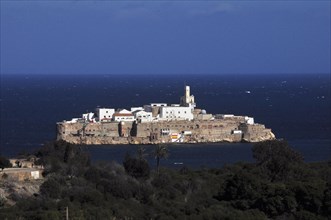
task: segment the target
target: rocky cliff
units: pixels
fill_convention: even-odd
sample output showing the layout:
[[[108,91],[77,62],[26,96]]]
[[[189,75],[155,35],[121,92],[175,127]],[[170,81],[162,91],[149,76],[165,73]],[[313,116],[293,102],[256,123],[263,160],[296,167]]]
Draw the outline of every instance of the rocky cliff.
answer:
[[[100,144],[147,144],[170,143],[198,143],[221,142],[257,142],[267,140],[275,139],[275,136],[270,129],[265,128],[262,124],[246,124],[243,116],[229,119],[206,120],[178,121],[164,121],[144,123],[131,122],[121,123],[116,122],[96,123],[70,123],[62,122],[57,124],[57,139],[66,141],[70,143],[77,144],[97,145]]]

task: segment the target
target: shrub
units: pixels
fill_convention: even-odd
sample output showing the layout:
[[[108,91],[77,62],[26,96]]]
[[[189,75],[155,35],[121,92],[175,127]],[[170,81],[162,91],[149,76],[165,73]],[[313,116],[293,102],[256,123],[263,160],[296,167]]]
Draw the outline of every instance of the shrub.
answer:
[[[125,170],[128,174],[136,178],[139,178],[148,177],[150,173],[150,169],[149,165],[147,161],[143,159],[133,158],[129,156],[131,155],[127,155],[123,163]]]
[[[291,165],[298,163],[302,163],[303,159],[302,155],[295,151],[291,149],[286,141],[272,140],[261,142],[254,145],[252,150],[253,152],[253,157],[256,159],[257,165],[265,171],[271,179],[272,181],[279,180],[284,180],[287,176],[291,169]]]
[[[8,159],[2,156],[0,156],[0,167],[2,171],[4,168],[12,167],[12,165]]]
[[[51,178],[46,181],[40,186],[40,191],[42,195],[52,198],[59,198],[61,193],[61,186],[55,179]]]

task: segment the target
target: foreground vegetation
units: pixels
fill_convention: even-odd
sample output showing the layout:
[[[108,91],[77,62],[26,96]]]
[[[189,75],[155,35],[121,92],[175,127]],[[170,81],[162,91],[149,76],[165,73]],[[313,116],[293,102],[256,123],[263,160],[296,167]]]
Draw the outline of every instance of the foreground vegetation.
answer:
[[[254,145],[252,153],[257,163],[240,163],[216,169],[191,170],[185,167],[178,170],[164,168],[157,166],[157,170],[151,170],[149,165],[144,158],[144,152],[141,148],[136,155],[127,155],[124,159],[123,164],[107,163],[91,164],[89,156],[80,148],[64,142],[49,143],[36,153],[45,168],[44,173],[46,180],[40,187],[40,194],[32,198],[21,200],[13,207],[1,207],[0,212],[0,219],[65,219],[65,209],[69,209],[69,219],[255,219],[329,219],[331,215],[331,163],[304,163],[301,155],[290,149],[285,141],[268,141]],[[162,145],[162,154],[158,154],[160,147],[156,149],[155,156],[158,165],[167,152]]]

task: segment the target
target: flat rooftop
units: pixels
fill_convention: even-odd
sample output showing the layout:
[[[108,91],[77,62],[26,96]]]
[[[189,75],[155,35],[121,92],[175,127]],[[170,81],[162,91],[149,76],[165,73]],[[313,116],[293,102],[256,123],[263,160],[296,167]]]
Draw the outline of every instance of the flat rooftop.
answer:
[[[41,171],[41,169],[33,168],[6,168],[4,169],[2,170],[4,171],[0,171],[0,173],[12,173],[25,172],[40,171]]]

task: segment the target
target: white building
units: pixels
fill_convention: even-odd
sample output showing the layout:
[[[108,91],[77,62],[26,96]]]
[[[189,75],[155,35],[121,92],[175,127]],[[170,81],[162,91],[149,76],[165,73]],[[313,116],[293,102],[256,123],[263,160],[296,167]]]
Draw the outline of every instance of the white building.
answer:
[[[174,106],[167,106],[165,107],[161,107],[160,110],[160,119],[167,120],[193,120],[193,116],[192,109],[191,107],[187,107],[181,106],[180,107]]]
[[[231,118],[236,117],[232,114],[220,114],[220,115],[222,119]]]
[[[92,112],[88,113],[82,114],[82,119],[83,119],[90,122],[95,122],[94,115],[94,114],[95,113]]]
[[[133,113],[131,111],[124,109],[120,109],[122,110],[119,110],[115,113],[128,114]]]
[[[108,121],[112,119],[114,112],[115,114],[115,109],[107,108],[97,108],[96,110],[96,114],[99,121]]]
[[[125,109],[121,110],[119,112],[115,112],[113,115],[113,120],[117,122],[134,121],[135,119],[135,118],[133,114],[129,111]]]
[[[153,120],[152,113],[153,112],[147,112],[143,110],[138,110],[134,112],[133,112],[135,119],[141,122],[151,122]]]
[[[167,106],[167,103],[151,103],[151,105],[150,103],[151,107],[162,107]]]
[[[144,110],[144,108],[142,107],[131,107],[131,111],[132,113],[139,110]]]
[[[149,105],[144,105],[144,111],[148,112],[152,112],[153,117],[157,117],[158,113],[159,113],[159,109],[168,105],[165,103],[152,103]]]
[[[117,122],[133,121],[135,120],[134,115],[130,113],[131,114],[121,113],[114,113],[113,116],[113,120]]]
[[[245,119],[246,123],[251,125],[254,124],[254,118],[252,117],[247,117],[246,115]]]
[[[79,118],[73,118],[69,121],[63,121],[66,123],[76,123],[81,119]]]

